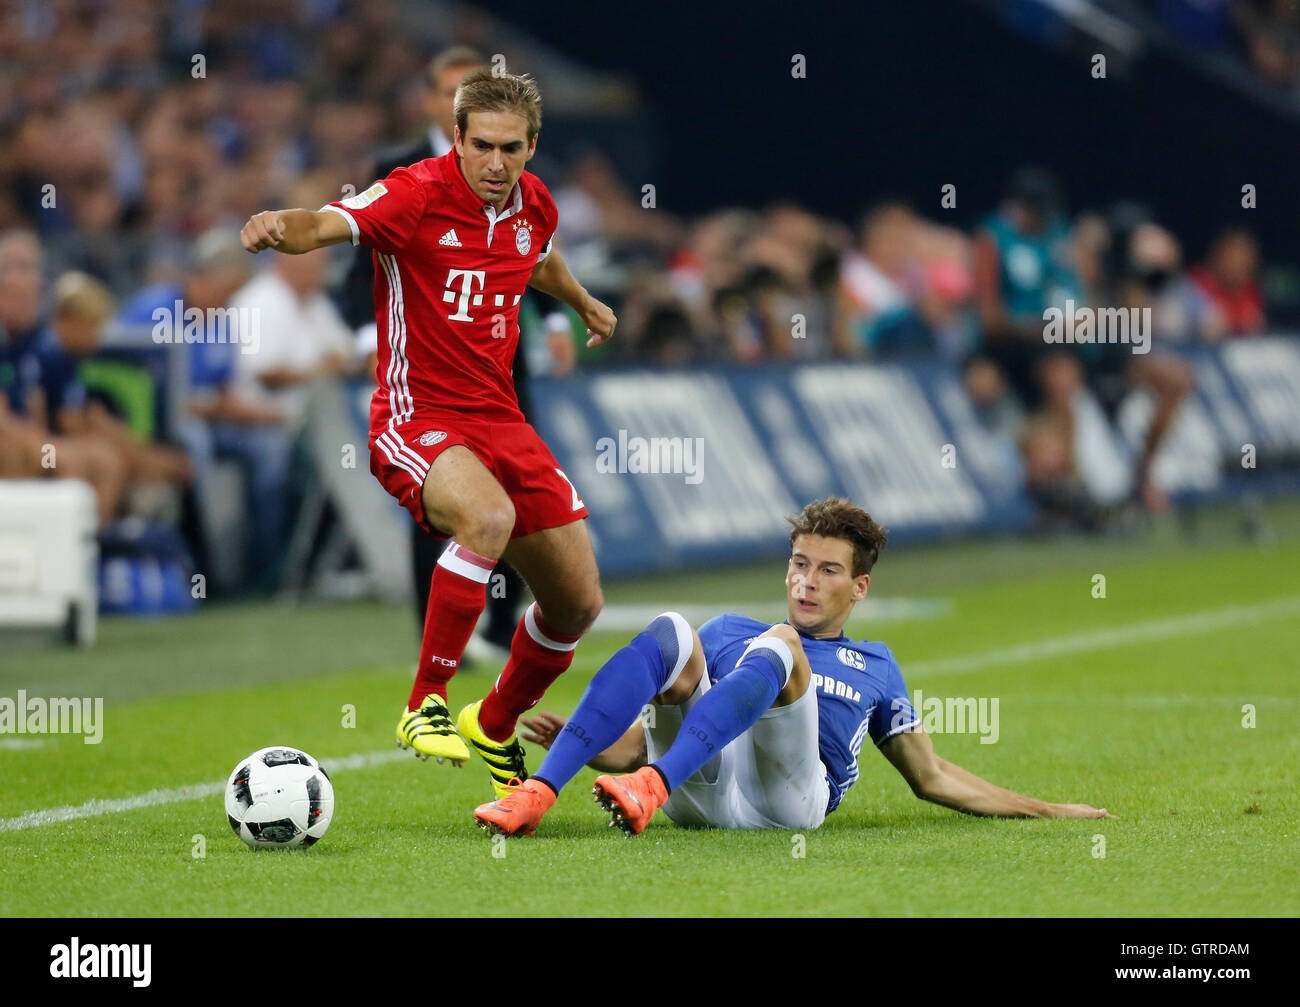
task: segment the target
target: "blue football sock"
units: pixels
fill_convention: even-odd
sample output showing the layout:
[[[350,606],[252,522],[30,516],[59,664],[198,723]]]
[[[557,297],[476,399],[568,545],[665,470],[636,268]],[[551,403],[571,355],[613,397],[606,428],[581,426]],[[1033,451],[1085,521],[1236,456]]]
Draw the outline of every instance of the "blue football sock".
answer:
[[[718,681],[690,710],[667,753],[653,765],[660,773],[670,791],[683,783],[729,743],[751,727],[772,704],[789,677],[793,660],[789,647],[780,639],[765,637],[755,640],[743,654],[733,670]]]
[[[693,642],[690,625],[677,613],[665,613],[654,620],[625,647],[612,656],[593,677],[576,709],[554,742],[534,777],[558,793],[587,762],[621,737],[651,699],[666,689],[680,673],[690,655]]]

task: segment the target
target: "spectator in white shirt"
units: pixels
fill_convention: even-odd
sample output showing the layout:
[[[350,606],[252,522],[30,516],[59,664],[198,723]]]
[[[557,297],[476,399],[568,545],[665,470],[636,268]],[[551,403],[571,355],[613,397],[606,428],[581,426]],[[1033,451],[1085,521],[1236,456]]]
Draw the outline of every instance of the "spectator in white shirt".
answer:
[[[259,334],[256,351],[237,355],[235,387],[242,397],[280,413],[284,425],[295,432],[304,422],[310,394],[310,383],[318,377],[352,372],[351,333],[324,289],[325,273],[329,263],[329,250],[324,249],[297,256],[277,256],[270,267],[259,274],[235,294],[230,307],[255,312]]]

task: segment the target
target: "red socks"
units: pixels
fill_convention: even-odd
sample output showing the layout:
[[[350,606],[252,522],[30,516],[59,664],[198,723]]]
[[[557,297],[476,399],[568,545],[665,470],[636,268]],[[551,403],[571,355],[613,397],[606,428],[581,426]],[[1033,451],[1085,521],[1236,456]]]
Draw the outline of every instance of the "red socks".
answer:
[[[486,585],[497,562],[452,542],[439,558],[433,574],[417,674],[407,709],[416,709],[427,694],[434,693],[446,700],[448,683],[454,675],[468,641],[486,604]],[[570,666],[580,635],[560,634],[538,617],[535,602],[528,607],[516,628],[507,665],[480,707],[479,724],[490,739],[501,742],[513,735],[518,717],[538,703],[551,683]]]
[[[452,541],[441,555],[434,570],[425,621],[418,670],[407,709],[417,709],[427,694],[434,692],[446,700],[448,681],[453,677],[468,641],[485,606],[487,582],[497,563]]]
[[[536,615],[536,603],[532,603],[526,610],[516,629],[512,642],[510,656],[501,675],[480,708],[479,721],[484,733],[494,741],[504,741],[513,733],[519,716],[537,704],[547,689],[571,664],[574,650],[582,636],[559,634]]]

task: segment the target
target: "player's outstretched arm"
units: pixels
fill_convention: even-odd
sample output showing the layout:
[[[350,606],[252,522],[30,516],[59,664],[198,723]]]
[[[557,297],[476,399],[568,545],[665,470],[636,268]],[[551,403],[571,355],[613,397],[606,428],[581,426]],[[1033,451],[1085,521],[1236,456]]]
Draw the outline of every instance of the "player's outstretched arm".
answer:
[[[349,222],[341,214],[330,211],[311,211],[303,209],[284,209],[261,212],[252,216],[241,231],[241,241],[245,249],[254,254],[268,248],[287,254],[302,254],[322,247],[352,240]]]
[[[930,736],[923,730],[894,735],[881,745],[881,751],[907,781],[916,796],[955,810],[975,815],[1006,817],[1095,818],[1112,817],[1105,809],[1097,809],[1085,804],[1058,804],[1037,800],[997,786],[937,756]]]
[[[634,771],[647,764],[647,756],[644,731],[638,718],[619,739],[587,763],[590,768],[603,772],[621,773]],[[534,716],[521,718],[523,740],[549,749],[566,723],[565,718],[543,711]]]
[[[617,321],[612,309],[591,295],[573,276],[557,250],[552,250],[549,255],[534,267],[528,285],[564,302],[576,311],[586,327],[589,336],[587,347],[595,347],[612,337]]]

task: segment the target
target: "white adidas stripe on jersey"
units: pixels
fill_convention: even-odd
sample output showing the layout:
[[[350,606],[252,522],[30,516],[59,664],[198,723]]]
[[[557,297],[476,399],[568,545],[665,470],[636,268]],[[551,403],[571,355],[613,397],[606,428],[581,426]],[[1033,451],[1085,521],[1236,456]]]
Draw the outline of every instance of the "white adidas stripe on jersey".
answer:
[[[410,364],[407,352],[408,333],[405,312],[404,296],[399,266],[394,256],[390,259],[395,285],[396,314],[400,332],[399,347],[400,360],[398,376],[401,397],[405,402],[405,407],[395,425],[410,419],[414,411],[414,407],[408,380]]]
[[[395,430],[390,430],[388,434],[390,443],[395,444],[400,454],[411,462],[415,467],[426,475],[430,468],[430,463],[406,444]]]
[[[385,454],[391,463],[407,472],[422,486],[428,470],[422,471],[411,463],[407,456],[395,448],[387,439],[392,435],[392,431],[388,431],[376,439],[376,444]]]
[[[396,328],[394,316],[394,305],[393,286],[387,256],[381,254],[376,257],[384,273],[388,285],[387,312],[387,335],[390,353],[390,359],[386,373],[386,383],[388,387],[390,417],[397,415],[396,391],[394,375],[397,364],[397,352],[395,346]]]
[[[860,774],[859,759],[862,746],[868,731],[871,714],[875,707],[873,706],[867,713],[853,735],[850,744],[850,749],[852,757],[852,762],[848,769],[849,778],[846,787],[857,781]]]
[[[455,232],[454,228],[443,235],[439,242],[440,245],[452,247],[463,247],[461,242]]]
[[[399,434],[394,430],[390,429],[380,436],[386,440],[386,446],[397,456],[402,458],[420,474],[421,481],[426,476],[430,468],[430,463],[403,442]]]
[[[414,410],[407,380],[409,361],[405,353],[407,337],[403,294],[401,285],[399,267],[392,255],[379,255],[378,257],[389,283],[389,334],[390,362],[387,374],[389,386],[390,430],[411,417]]]

